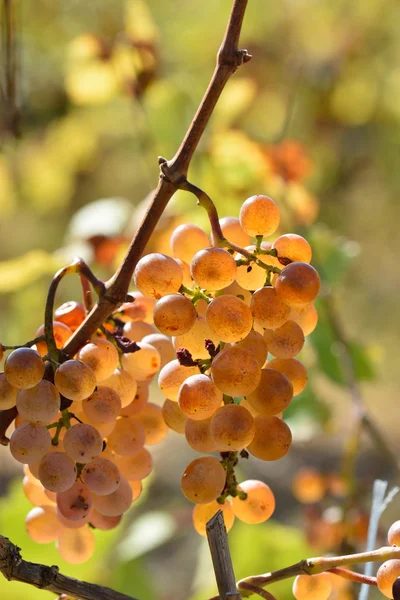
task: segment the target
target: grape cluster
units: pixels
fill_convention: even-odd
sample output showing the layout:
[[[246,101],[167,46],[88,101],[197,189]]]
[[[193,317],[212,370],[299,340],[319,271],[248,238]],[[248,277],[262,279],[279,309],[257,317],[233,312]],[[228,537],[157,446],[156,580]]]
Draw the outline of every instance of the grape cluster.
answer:
[[[182,493],[195,504],[193,516],[194,529],[204,536],[206,521],[221,508],[228,530],[236,517],[247,523],[260,523],[270,518],[276,503],[268,484],[254,480],[237,482],[234,469],[239,459],[250,454],[265,461],[278,460],[288,452],[293,437],[283,418],[284,410],[307,383],[307,370],[296,357],[303,347],[305,338],[316,326],[317,316],[313,302],[321,286],[317,271],[310,265],[311,249],[305,238],[295,234],[281,235],[272,242],[263,239],[274,234],[279,225],[279,209],[270,197],[258,195],[243,202],[238,219],[230,216],[220,220],[223,240],[214,247],[203,229],[189,223],[175,228],[171,238],[172,257],[158,253],[147,254],[138,262],[134,275],[135,291],[73,359],[64,358],[60,349],[59,365],[49,356],[46,341],[39,341],[35,347],[20,347],[8,355],[0,378],[0,409],[18,408],[9,450],[16,460],[24,464],[24,492],[34,506],[26,520],[27,533],[40,544],[55,540],[61,557],[76,564],[90,557],[95,547],[92,528],[112,529],[141,493],[142,481],[152,470],[152,459],[147,447],[163,440],[169,428],[184,435],[190,447],[202,454],[221,453],[217,456],[201,456],[188,464],[181,478]],[[54,312],[53,332],[57,348],[61,349],[86,317],[84,306],[69,301]],[[158,373],[158,386],[165,399],[162,407],[149,401],[149,384]]]

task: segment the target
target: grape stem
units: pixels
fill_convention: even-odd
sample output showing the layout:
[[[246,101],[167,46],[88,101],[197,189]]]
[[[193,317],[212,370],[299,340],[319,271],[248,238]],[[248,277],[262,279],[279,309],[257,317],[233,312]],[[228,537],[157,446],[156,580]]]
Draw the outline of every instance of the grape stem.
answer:
[[[45,340],[45,336],[44,335],[40,335],[34,339],[29,341],[24,344],[20,345],[6,345],[2,344],[0,345],[3,350],[12,350],[22,348],[29,348],[36,344],[41,342]]]

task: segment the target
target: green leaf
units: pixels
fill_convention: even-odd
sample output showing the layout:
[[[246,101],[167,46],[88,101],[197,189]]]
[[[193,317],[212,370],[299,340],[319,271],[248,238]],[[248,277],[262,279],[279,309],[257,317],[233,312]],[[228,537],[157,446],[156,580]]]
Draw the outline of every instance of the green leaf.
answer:
[[[352,341],[348,345],[349,351],[353,365],[354,370],[356,376],[358,380],[373,381],[376,377],[375,368],[366,348],[357,343]]]

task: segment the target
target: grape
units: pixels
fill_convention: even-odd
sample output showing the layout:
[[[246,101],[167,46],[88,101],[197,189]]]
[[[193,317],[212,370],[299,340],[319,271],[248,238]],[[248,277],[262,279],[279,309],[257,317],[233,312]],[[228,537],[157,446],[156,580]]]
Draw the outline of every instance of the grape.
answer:
[[[172,251],[174,257],[178,258],[187,263],[190,263],[194,255],[199,251],[210,246],[210,242],[208,237],[202,229],[196,225],[192,224],[183,224],[175,228],[170,239],[170,243]]]
[[[181,410],[178,403],[169,399],[165,399],[164,403],[162,407],[162,415],[165,422],[169,428],[178,433],[182,434],[185,432],[185,428],[188,418]]]
[[[262,367],[266,360],[268,352],[266,341],[262,335],[253,329],[245,338],[235,345],[250,352],[254,357],[257,361],[260,367]]]
[[[140,381],[141,382],[137,382],[137,388],[135,396],[130,404],[121,409],[120,414],[122,416],[128,416],[135,415],[141,411],[146,405],[148,401],[149,395],[149,383]]]
[[[131,488],[132,492],[132,502],[134,502],[141,494],[143,490],[143,487],[141,481],[130,481],[128,482]]]
[[[316,309],[314,305],[310,304],[311,305],[307,305],[299,311],[296,311],[295,315],[290,317],[293,320],[301,327],[305,336],[309,335],[313,332],[317,325],[318,321],[318,314]],[[292,307],[292,312],[294,312],[293,309]]]
[[[79,564],[89,560],[93,554],[95,549],[95,538],[93,532],[87,527],[77,529],[64,529],[58,538],[56,545],[58,552],[63,559],[72,564]]]
[[[158,350],[161,359],[160,368],[164,367],[168,362],[175,359],[176,356],[174,347],[169,337],[165,335],[157,333],[152,333],[154,334],[146,335],[142,340],[143,342],[151,345]]]
[[[28,469],[36,480],[39,480],[39,472],[40,460],[30,463],[28,467],[24,465],[24,469]],[[63,441],[59,438],[57,445],[51,444],[48,450],[45,454],[48,454],[58,452],[63,452],[64,450],[63,445]],[[55,428],[49,431],[54,433]],[[64,430],[61,430],[60,436],[61,436]]]
[[[252,354],[246,350],[236,346],[225,348],[213,360],[211,368],[211,377],[215,384],[223,393],[233,397],[241,397],[250,393],[258,386],[261,376],[261,368]]]
[[[242,247],[245,247],[250,244],[250,236],[246,233],[244,231],[241,226],[238,218],[231,216],[227,216],[220,219],[219,220],[220,225],[224,238],[233,243]]]
[[[123,331],[123,335],[132,341],[141,341],[146,336],[157,333],[155,329],[151,324],[141,320],[127,322],[124,326]]]
[[[266,368],[261,370],[261,379],[257,388],[251,393],[247,395],[247,401],[261,414],[267,416],[273,416],[282,412],[290,403],[293,396],[293,388],[292,384],[285,374],[270,368]]]
[[[394,545],[399,546],[400,544],[400,521],[397,521],[393,523],[389,529],[388,534],[388,541],[389,545]]]
[[[294,358],[285,359],[275,358],[267,363],[267,367],[270,369],[274,369],[286,375],[293,385],[293,395],[296,396],[304,390],[308,380],[307,370],[301,362]]]
[[[81,476],[82,480],[86,485],[90,491],[98,495],[106,495],[115,491],[119,485],[121,476],[118,467],[111,461],[105,458],[100,457],[86,464],[82,471]]]
[[[92,422],[83,411],[75,411],[75,417],[81,422],[93,426],[100,434],[102,438],[107,437],[112,433],[115,428],[116,424],[116,420],[106,423]]]
[[[95,528],[100,530],[107,531],[116,528],[122,520],[122,515],[118,515],[113,517],[103,515],[93,508],[90,514],[90,522]]]
[[[243,398],[240,403],[240,405],[248,410],[253,417],[255,417],[259,415],[259,412],[250,404],[246,398]]]
[[[230,295],[234,296],[238,298],[244,302],[248,306],[250,306],[252,295],[250,291],[246,289],[239,285],[237,281],[234,281],[232,284],[222,290],[217,291],[215,295],[218,296],[224,295],[222,296]],[[199,314],[199,307],[198,312]]]
[[[127,407],[130,403],[134,401],[138,386],[136,380],[125,369],[117,368],[111,376],[102,382],[102,385],[111,388],[117,393],[120,398],[122,408]]]
[[[212,501],[211,503],[205,504],[196,504],[193,509],[192,518],[194,527],[197,532],[204,537],[206,537],[206,523],[220,510],[222,511],[226,530],[229,531],[233,525],[235,517],[230,503],[226,501],[222,504],[216,501]]]
[[[237,283],[243,288],[247,290],[255,290],[263,286],[266,280],[267,275],[267,271],[262,267],[253,262],[251,264],[238,266],[237,270],[236,279]],[[253,252],[255,250],[255,246],[246,246],[246,250]],[[237,254],[235,258],[237,260],[243,258],[242,254]],[[263,260],[263,255],[260,259]]]
[[[84,306],[80,303],[73,301],[69,301],[64,303],[56,309],[54,313],[54,317],[57,322],[61,322],[68,326],[72,331],[76,330],[86,317],[86,312]]]
[[[4,369],[5,377],[11,386],[21,389],[28,389],[37,385],[41,380],[44,374],[44,364],[38,352],[30,348],[19,348],[10,352],[5,362]]]
[[[292,491],[295,498],[300,502],[306,504],[319,502],[323,499],[326,489],[325,481],[319,472],[312,468],[307,467],[299,470],[292,481]]]
[[[259,195],[254,195],[246,200],[241,207],[239,215],[240,224],[242,228],[248,235],[253,236],[262,235],[266,237],[273,234],[277,229],[279,225],[280,219],[279,209],[273,200],[267,196]]]
[[[134,321],[140,320],[150,324],[153,323],[152,315],[155,301],[154,299],[144,295],[138,291],[134,291],[129,293],[133,300],[132,302],[124,303],[119,310],[123,312],[122,316]]]
[[[60,396],[55,386],[47,380],[43,379],[34,387],[27,389],[23,389],[18,392],[16,404],[20,417],[26,421],[42,425],[48,425],[57,417],[60,409]]]
[[[121,409],[121,400],[117,393],[111,388],[103,386],[99,386],[96,391],[82,402],[82,409],[91,422],[108,423],[114,423],[119,414]]]
[[[256,290],[252,297],[250,307],[253,317],[257,324],[264,328],[273,329],[281,327],[290,318],[290,308],[278,296],[275,288],[268,286]]]
[[[229,295],[223,295],[215,298],[209,305],[207,309],[206,316],[207,322],[214,333],[221,341],[230,343],[239,341],[247,336],[251,330],[253,319],[250,308],[241,300],[235,296]]]
[[[88,463],[101,453],[103,445],[103,440],[101,435],[95,427],[89,424],[83,423],[79,423],[69,428],[66,432],[63,441],[66,453],[75,461],[81,463]]]
[[[39,465],[38,472],[39,478],[43,486],[48,490],[59,493],[70,489],[75,482],[77,471],[74,461],[64,452],[47,453],[41,460]]]
[[[60,513],[67,519],[73,521],[78,521],[87,520],[92,504],[92,499],[91,494],[86,485],[79,481],[77,481],[67,490],[57,494],[57,506]]]
[[[194,420],[203,420],[212,416],[221,405],[223,398],[222,392],[218,389],[208,375],[198,374],[187,378],[182,384],[179,390],[178,399],[179,407],[186,416]]]
[[[0,373],[0,410],[6,410],[15,406],[18,392],[18,388],[11,385],[6,378],[5,373]]]
[[[24,476],[23,481],[23,488],[24,494],[28,501],[32,504],[36,506],[51,505],[52,501],[46,496],[43,486],[34,478],[29,478],[28,476]]]
[[[276,239],[273,244],[272,247],[277,250],[278,257],[286,258],[293,262],[298,262],[311,263],[312,251],[308,242],[301,236],[293,233],[289,233],[281,236]]]
[[[50,450],[51,444],[51,437],[45,426],[28,423],[24,423],[14,431],[10,439],[10,451],[12,455],[18,462],[26,464],[37,462]]]
[[[191,419],[188,419],[185,427],[185,438],[191,448],[198,452],[207,453],[216,451],[218,447],[214,439],[211,435],[211,418],[201,421],[195,421]]]
[[[146,433],[145,444],[148,445],[153,445],[158,443],[164,439],[168,432],[168,428],[164,420],[161,407],[153,403],[148,403],[137,416],[144,428]]]
[[[295,306],[308,304],[314,301],[318,294],[320,287],[320,279],[316,270],[309,264],[302,262],[293,262],[283,269],[275,283],[275,287],[279,297],[290,306]]]
[[[196,310],[190,299],[180,294],[170,294],[158,300],[154,308],[153,316],[155,324],[161,332],[170,336],[175,335],[182,335],[189,331],[193,325],[196,319]]]
[[[183,278],[182,284],[186,287],[192,289],[194,285],[193,279],[192,278],[190,269],[190,265],[177,258],[175,258],[175,260],[178,264],[182,270]]]
[[[256,524],[264,522],[270,518],[275,509],[275,499],[271,490],[267,484],[257,480],[246,480],[240,484],[239,489],[247,494],[247,498],[243,500],[238,497],[232,498],[232,508],[236,517],[247,524]]]
[[[56,512],[58,521],[59,521],[62,526],[71,529],[77,529],[81,528],[86,527],[86,522],[85,520],[79,521],[71,521],[70,519],[66,519],[60,512],[56,506]],[[92,507],[90,515],[92,514],[92,512],[93,508]]]
[[[117,349],[112,343],[107,340],[98,338],[92,340],[83,347],[78,354],[79,360],[83,362],[91,368],[95,375],[97,382],[101,382],[111,376],[119,364],[119,357]]]
[[[269,417],[261,415],[254,418],[255,432],[253,440],[247,449],[251,454],[264,461],[273,461],[278,460],[287,454],[292,442],[292,435],[290,429],[286,423],[276,416]]]
[[[128,353],[123,355],[121,360],[122,368],[128,372],[136,381],[146,381],[151,379],[154,374],[158,372],[160,368],[161,358],[159,352],[153,346],[139,341],[138,345],[139,349],[136,351]]]
[[[202,457],[192,461],[186,468],[182,476],[181,482],[181,486],[183,493],[189,500],[198,504],[202,504],[209,503],[216,499],[222,492],[225,485],[226,473],[220,462],[215,457]]]
[[[255,429],[254,424],[254,419],[249,411],[245,408],[237,404],[228,404],[218,409],[211,420],[210,431],[212,436],[216,442],[219,450],[226,451],[231,451],[240,450],[249,445],[253,438]]]
[[[52,326],[53,330],[53,334],[57,349],[63,348],[65,344],[72,335],[72,330],[65,324],[61,322],[53,321]],[[47,342],[41,341],[36,344],[37,351],[41,356],[45,356],[48,352]],[[36,337],[42,336],[44,333],[44,325],[42,325],[36,332],[35,338]]]
[[[26,531],[29,537],[34,541],[41,544],[55,541],[63,528],[57,518],[56,511],[53,506],[45,505],[47,506],[36,507],[30,510],[26,517],[25,524]]]
[[[115,458],[115,462],[122,475],[129,480],[141,480],[147,477],[151,473],[152,467],[152,458],[147,449],[143,448],[138,452],[131,456],[118,456]]]
[[[117,454],[123,456],[130,456],[136,454],[144,445],[146,437],[146,431],[144,426],[138,418],[132,417],[125,417],[117,421],[115,428],[108,438],[108,446]]]
[[[293,589],[292,587],[293,594],[296,600],[327,600],[332,590],[332,581],[330,575],[327,573],[320,573],[313,575],[300,575],[296,577],[293,583]]]
[[[196,284],[201,288],[209,290],[219,290],[228,286],[235,280],[237,267],[235,260],[229,252],[221,248],[212,247],[200,251],[195,254],[190,264],[191,274]]]
[[[78,360],[67,360],[58,367],[54,376],[54,383],[60,394],[69,399],[75,401],[80,401],[88,397],[94,392],[96,385],[96,377],[92,369],[82,361]]]
[[[158,253],[152,253],[141,258],[137,264],[134,273],[134,282],[139,291],[145,296],[157,299],[165,295],[178,292],[181,285],[183,277],[181,269],[174,259],[166,255]]]
[[[379,568],[376,575],[378,588],[383,595],[389,598],[393,598],[392,589],[394,583],[397,578],[400,577],[400,559],[391,559],[384,562]]]
[[[160,372],[158,380],[158,383],[160,390],[165,397],[171,400],[177,401],[180,387],[185,380],[190,376],[200,373],[199,367],[195,366],[186,367],[180,364],[178,360],[173,360],[165,365]]]
[[[269,352],[275,357],[283,359],[289,359],[295,357],[302,349],[305,341],[303,332],[300,326],[293,321],[288,321],[283,325],[276,329],[266,329],[264,333],[264,337],[266,341]]]
[[[111,517],[119,516],[128,510],[132,503],[133,495],[131,486],[125,477],[121,476],[120,484],[116,490],[110,494],[106,495],[99,495],[93,494],[93,505],[95,509],[103,515]]]
[[[210,328],[205,317],[198,315],[191,329],[186,333],[173,338],[173,342],[175,349],[184,348],[188,350],[194,359],[207,359],[211,357],[205,346],[205,341],[208,339],[212,341],[218,347],[219,339]]]

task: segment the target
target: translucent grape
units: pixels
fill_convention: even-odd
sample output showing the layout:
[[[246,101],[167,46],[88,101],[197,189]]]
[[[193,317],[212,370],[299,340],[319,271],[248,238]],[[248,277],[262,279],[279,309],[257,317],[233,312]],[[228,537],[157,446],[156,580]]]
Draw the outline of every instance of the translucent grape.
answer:
[[[216,292],[216,296],[222,296],[231,295],[236,297],[243,301],[247,306],[250,306],[251,299],[252,295],[250,291],[246,289],[239,285],[237,281],[234,281],[232,284],[225,288]]]
[[[302,349],[305,341],[304,334],[300,326],[293,321],[288,321],[283,325],[276,329],[266,329],[264,333],[264,337],[267,343],[268,351],[275,357],[283,359],[287,359],[294,358]]]
[[[82,361],[73,359],[62,363],[57,369],[54,376],[54,383],[60,394],[73,401],[80,401],[88,397],[94,392],[96,385],[96,377],[92,369]]]
[[[171,236],[170,243],[173,255],[187,263],[190,263],[194,255],[199,251],[210,246],[210,242],[206,233],[199,227],[193,224],[183,224],[175,228]]]
[[[53,321],[52,325],[53,329],[53,334],[57,349],[63,348],[66,343],[72,334],[72,330],[65,324],[57,321]],[[41,356],[45,356],[48,352],[48,348],[45,341],[41,341],[36,344],[36,348],[38,352]],[[36,331],[35,337],[43,336],[44,332],[44,325],[40,325],[42,326]]]
[[[115,421],[119,414],[121,409],[121,400],[117,393],[111,388],[104,386],[99,386],[96,391],[82,402],[82,409],[90,421],[94,423],[111,423]]]
[[[99,457],[86,464],[82,471],[81,476],[82,480],[86,485],[90,491],[98,495],[106,495],[115,491],[120,483],[121,476],[118,467],[111,461],[105,458]]]
[[[174,259],[166,255],[158,253],[152,253],[141,258],[137,264],[134,273],[134,282],[139,291],[145,296],[157,299],[165,295],[178,292],[183,280],[182,270]]]
[[[151,473],[152,467],[152,458],[147,449],[143,448],[138,452],[131,456],[115,456],[115,462],[121,474],[129,481],[136,480],[141,480],[147,477]]]
[[[79,521],[72,521],[68,519],[67,519],[62,515],[58,509],[56,505],[56,510],[57,518],[61,525],[64,527],[71,529],[77,529],[81,528],[86,527],[86,522],[85,520]],[[92,511],[94,509],[91,509],[91,513]]]
[[[141,382],[137,382],[137,388],[136,393],[131,403],[121,409],[120,414],[122,416],[128,416],[135,415],[141,411],[146,405],[148,401],[149,395],[149,383],[140,381]]]
[[[246,290],[256,290],[264,285],[267,277],[267,272],[265,268],[256,264],[255,262],[250,262],[252,263],[239,266],[237,270],[236,279],[237,283]],[[257,247],[254,245],[249,245],[245,248],[248,252],[255,253],[256,257],[262,261],[265,264],[273,266],[281,266],[274,257],[256,251]],[[261,247],[262,249],[269,250],[271,245],[264,242]],[[235,255],[236,260],[245,258],[242,254],[239,253]]]
[[[68,562],[72,564],[79,564],[85,562],[90,559],[94,552],[95,548],[95,538],[93,532],[87,527],[77,529],[64,529],[57,539],[56,547],[61,557]]]
[[[136,351],[128,353],[123,355],[121,360],[122,368],[128,372],[136,381],[146,381],[151,379],[160,369],[161,359],[160,355],[157,349],[150,345],[139,341],[138,345],[139,349]]]
[[[400,559],[392,559],[384,562],[379,568],[376,575],[377,580],[378,588],[383,595],[389,598],[393,598],[392,589],[394,583],[397,578],[400,577]]]
[[[261,368],[264,364],[267,357],[268,351],[266,342],[262,334],[259,333],[253,329],[245,338],[235,345],[250,352],[254,357],[257,361]]]
[[[162,334],[156,333],[152,333],[154,334],[146,335],[142,340],[143,342],[151,345],[159,351],[161,361],[160,364],[160,368],[164,367],[168,362],[175,359],[176,356],[174,347],[171,340],[168,336]]]
[[[77,481],[67,490],[57,494],[57,506],[60,513],[67,519],[73,521],[86,521],[91,509],[92,503],[92,499],[91,494],[86,485],[79,481]]]
[[[247,409],[253,417],[255,417],[259,415],[258,411],[250,404],[246,398],[243,398],[240,403],[240,405]]]
[[[314,305],[310,304],[305,306],[301,311],[296,311],[296,315],[290,318],[293,320],[301,327],[305,336],[309,335],[313,332],[317,325],[318,321],[318,314],[316,309]]]
[[[259,414],[267,416],[273,416],[278,414],[285,410],[290,403],[293,396],[293,388],[292,384],[286,375],[276,370],[270,368],[266,368],[261,370],[261,379],[259,384],[253,392],[247,395],[247,400]]]
[[[188,350],[192,356],[193,359],[206,359],[210,357],[209,353],[205,346],[205,340],[211,340],[218,347],[219,339],[211,329],[207,322],[206,318],[198,315],[191,329],[186,333],[173,338],[173,342],[175,349],[184,348]]]
[[[57,417],[60,409],[60,396],[55,386],[47,380],[43,379],[34,387],[27,389],[23,389],[18,392],[16,405],[21,418],[30,422],[43,425],[48,425]]]
[[[325,494],[326,490],[326,486],[323,476],[316,470],[309,467],[304,467],[297,472],[292,482],[292,491],[295,498],[300,502],[305,504],[314,503],[321,501]]]
[[[61,322],[68,326],[72,331],[76,330],[86,317],[86,312],[84,306],[80,303],[73,301],[69,301],[64,303],[56,309],[54,313],[54,317],[56,321]]]
[[[143,424],[138,418],[132,417],[126,417],[118,420],[114,429],[108,438],[108,446],[117,454],[123,456],[130,456],[135,454],[141,450],[144,445],[146,437],[146,431]]]
[[[52,541],[56,540],[62,529],[61,525],[57,518],[56,511],[53,506],[45,505],[47,506],[36,507],[30,510],[26,517],[25,524],[25,528],[28,535],[33,541],[40,544],[52,542]]]
[[[273,243],[272,247],[277,250],[278,257],[286,258],[293,262],[298,262],[311,263],[312,251],[310,245],[304,237],[293,233],[289,233],[278,237]]]
[[[275,509],[275,498],[272,491],[267,484],[257,480],[246,480],[240,484],[239,489],[247,494],[247,498],[243,500],[238,497],[232,498],[232,508],[236,517],[242,521],[249,524],[256,524],[264,522],[270,518]]]
[[[237,404],[228,404],[218,409],[211,420],[210,431],[212,436],[216,442],[219,450],[226,451],[233,451],[240,450],[248,446],[253,439],[255,430],[254,419],[249,411],[245,408]]]
[[[92,340],[88,343],[79,351],[78,356],[79,359],[90,367],[94,373],[97,382],[101,382],[111,376],[119,364],[119,357],[117,349],[112,343],[105,339],[98,338]]]
[[[11,385],[8,381],[4,373],[0,373],[0,410],[6,410],[16,405],[16,401],[18,392],[18,388]]]
[[[201,453],[207,453],[216,451],[218,448],[217,444],[211,434],[211,416],[210,418],[202,421],[195,421],[189,418],[185,426],[185,438],[190,447],[194,450]]]
[[[147,403],[141,412],[137,416],[145,430],[145,445],[153,445],[158,443],[164,439],[168,432],[168,428],[164,420],[161,407],[153,403]]]
[[[293,262],[284,268],[282,272],[276,280],[275,287],[279,297],[290,306],[297,306],[312,303],[317,296],[320,288],[320,279],[316,270],[309,264],[302,262]]]
[[[231,216],[227,216],[220,219],[219,220],[220,225],[224,238],[233,243],[242,247],[245,247],[250,244],[250,236],[246,233],[244,231],[241,226],[238,218]]]
[[[273,234],[277,229],[279,225],[280,219],[279,209],[273,200],[267,196],[259,195],[254,195],[246,200],[241,207],[239,215],[240,224],[242,228],[248,235],[253,236],[262,235],[266,237]]]
[[[165,397],[171,400],[177,401],[180,387],[187,377],[200,373],[199,367],[195,366],[186,367],[180,364],[178,360],[173,360],[163,367],[159,374],[158,383],[160,390]]]
[[[194,285],[194,283],[192,278],[190,269],[190,265],[183,261],[177,258],[175,258],[176,261],[182,270],[183,278],[182,284],[186,287],[190,289],[192,289]]]
[[[296,396],[304,390],[308,380],[307,370],[301,362],[294,358],[285,359],[275,358],[267,363],[268,368],[277,370],[286,375],[293,385],[293,395]]]
[[[182,476],[181,482],[181,486],[183,493],[189,500],[198,504],[202,504],[209,503],[216,499],[222,492],[225,486],[226,474],[224,469],[219,461],[213,457],[202,457],[192,461],[186,468]]]
[[[101,437],[108,437],[113,431],[116,425],[116,420],[105,423],[97,422],[92,422],[83,411],[75,411],[75,415],[77,419],[81,422],[93,426],[100,433]]]
[[[130,302],[124,303],[119,310],[124,314],[120,315],[124,318],[135,321],[140,320],[150,324],[153,322],[152,315],[155,301],[154,299],[144,295],[138,291],[128,292],[134,301]]]
[[[74,461],[81,463],[87,463],[94,459],[101,453],[103,445],[103,440],[102,436],[94,426],[84,423],[78,423],[69,428],[66,432],[63,440],[65,451]]]
[[[102,382],[102,385],[113,389],[118,395],[121,401],[122,408],[127,407],[134,399],[137,392],[138,385],[136,381],[125,369],[117,368],[111,376]]]
[[[128,482],[131,488],[132,492],[132,502],[134,502],[141,494],[143,490],[142,482],[140,481],[130,481]]]
[[[266,461],[274,461],[279,459],[286,455],[291,445],[292,439],[291,431],[287,424],[277,416],[268,417],[263,415],[260,415],[254,418],[255,430],[254,438],[247,448],[250,453],[260,459]]]
[[[216,501],[206,504],[196,504],[193,509],[192,518],[194,527],[197,532],[204,537],[206,537],[206,523],[220,510],[222,511],[226,530],[229,531],[233,525],[235,518],[231,505],[227,500],[222,504]]]
[[[218,389],[222,391],[223,393],[233,397],[241,397],[250,393],[258,386],[261,376],[261,369],[257,361],[250,352],[237,346],[225,348],[213,360],[211,368],[211,377]]]
[[[12,455],[18,462],[26,464],[37,462],[50,450],[51,444],[51,437],[45,426],[28,423],[24,423],[14,431],[10,439],[10,451]]]
[[[252,328],[253,319],[250,308],[241,300],[235,296],[227,295],[223,295],[215,298],[209,305],[207,309],[206,316],[207,322],[213,332],[221,341],[230,343],[237,342],[244,338],[248,335]]]
[[[252,297],[250,308],[254,319],[262,328],[275,329],[281,327],[290,318],[290,308],[278,296],[275,288],[268,286],[256,290]]]
[[[136,321],[132,321],[128,322],[124,325],[123,331],[123,335],[132,341],[142,341],[144,337],[156,333],[156,329],[151,324],[141,320]]]
[[[95,528],[100,530],[107,531],[116,528],[122,520],[122,515],[118,515],[113,517],[103,515],[93,508],[90,514],[90,522]]]
[[[185,432],[185,428],[188,418],[181,410],[178,403],[169,399],[165,399],[164,403],[162,407],[162,415],[165,422],[169,428],[178,433],[182,434]]]
[[[53,452],[45,455],[40,461],[38,471],[39,478],[43,486],[48,490],[59,493],[70,489],[75,482],[77,472],[75,463],[65,452]]]
[[[399,546],[400,544],[400,521],[397,521],[393,523],[389,529],[388,534],[388,541],[389,545],[394,545]]]
[[[24,476],[23,481],[23,488],[24,494],[28,501],[32,504],[36,506],[53,505],[52,501],[46,496],[45,491],[42,485],[34,478],[29,478],[28,476]]]
[[[107,495],[99,495],[93,494],[93,505],[96,510],[103,515],[111,517],[119,516],[128,510],[132,503],[133,495],[132,489],[125,477],[121,476],[120,484],[116,490],[112,493]]]
[[[19,348],[14,350],[8,355],[4,365],[4,369],[5,377],[11,386],[21,389],[28,389],[37,385],[41,380],[44,374],[44,364],[39,353],[30,348]]]
[[[187,378],[182,384],[179,390],[178,399],[179,407],[186,416],[194,420],[203,420],[212,416],[220,406],[223,400],[223,394],[208,376],[203,374],[198,374]]]
[[[156,304],[154,308],[153,316],[155,324],[161,332],[170,336],[177,335],[182,335],[189,331],[193,325],[196,319],[196,310],[190,299],[180,294],[172,294],[162,297]]]
[[[298,600],[327,600],[332,590],[332,581],[330,575],[327,573],[320,573],[315,575],[300,575],[295,578],[292,589],[294,597]]]
[[[209,290],[219,290],[228,286],[235,280],[237,267],[235,260],[229,252],[221,248],[213,247],[198,251],[195,255],[190,264],[191,274],[196,284],[201,288]]]

